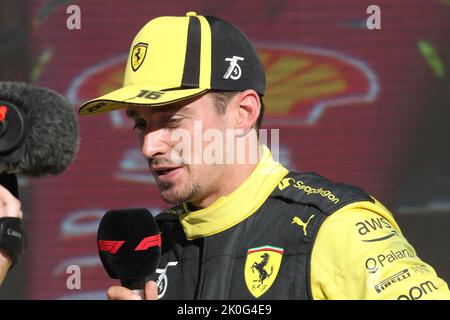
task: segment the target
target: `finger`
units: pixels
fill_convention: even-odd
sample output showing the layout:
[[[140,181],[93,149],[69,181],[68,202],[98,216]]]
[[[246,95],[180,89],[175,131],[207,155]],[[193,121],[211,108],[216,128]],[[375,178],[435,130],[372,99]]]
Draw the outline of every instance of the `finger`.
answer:
[[[6,188],[0,185],[0,198],[2,206],[2,210],[0,211],[0,215],[2,216],[13,217],[22,218],[21,204],[19,200],[12,195]]]
[[[110,300],[139,300],[143,299],[141,297],[134,294],[130,289],[120,286],[111,286],[107,291],[107,298]]]
[[[158,289],[156,282],[152,281],[150,281],[145,284],[145,294],[146,300],[157,300],[158,298]]]

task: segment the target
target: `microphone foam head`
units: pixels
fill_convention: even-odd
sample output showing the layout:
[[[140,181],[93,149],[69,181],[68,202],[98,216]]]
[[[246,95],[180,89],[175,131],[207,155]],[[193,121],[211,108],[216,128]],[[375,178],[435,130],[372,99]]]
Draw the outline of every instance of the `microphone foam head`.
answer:
[[[161,253],[161,240],[159,230],[153,215],[146,208],[133,209],[111,210],[104,215],[99,225],[97,241],[100,258],[109,276],[114,279],[120,279],[123,283],[132,280],[142,280],[152,275],[156,270]]]
[[[54,91],[44,88],[32,86],[26,83],[6,82],[0,82],[0,100],[6,101],[13,104],[26,115],[28,132],[22,145],[12,152],[0,157],[0,171],[12,171],[35,177],[41,177],[49,174],[56,175],[64,171],[73,160],[78,149],[79,144],[78,119],[74,108],[68,100]]]

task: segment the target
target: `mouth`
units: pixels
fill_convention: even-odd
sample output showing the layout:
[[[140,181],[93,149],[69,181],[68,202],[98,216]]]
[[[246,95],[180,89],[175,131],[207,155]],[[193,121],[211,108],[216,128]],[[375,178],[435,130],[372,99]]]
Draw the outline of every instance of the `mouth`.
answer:
[[[155,176],[156,177],[160,180],[164,181],[175,177],[176,176],[181,172],[182,168],[183,167],[160,167],[156,168],[151,168],[151,170]]]

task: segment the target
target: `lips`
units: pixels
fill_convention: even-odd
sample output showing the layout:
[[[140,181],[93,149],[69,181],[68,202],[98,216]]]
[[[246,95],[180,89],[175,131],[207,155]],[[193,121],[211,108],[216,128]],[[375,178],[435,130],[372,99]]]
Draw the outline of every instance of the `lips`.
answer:
[[[165,170],[157,171],[158,176],[159,175],[163,175],[166,174],[171,171],[175,169],[169,169]]]
[[[155,167],[151,168],[151,170],[154,174],[157,177],[161,180],[165,180],[171,178],[172,178],[178,173],[181,171],[182,167]]]
[[[162,175],[167,173],[180,167],[153,167],[152,166],[151,171],[157,174],[158,175]]]

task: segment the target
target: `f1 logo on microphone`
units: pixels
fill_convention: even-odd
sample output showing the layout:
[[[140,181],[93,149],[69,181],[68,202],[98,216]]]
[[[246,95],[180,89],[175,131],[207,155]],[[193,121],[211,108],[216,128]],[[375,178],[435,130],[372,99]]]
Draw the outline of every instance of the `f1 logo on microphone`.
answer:
[[[98,247],[99,251],[106,251],[112,254],[115,254],[125,242],[124,240],[98,240]],[[143,239],[141,241],[133,251],[141,251],[146,250],[152,247],[161,247],[161,238],[159,234],[158,235],[150,236]]]
[[[106,251],[112,253],[110,254],[115,254],[119,249],[125,242],[125,241],[104,240],[99,240],[98,243],[98,247],[99,251]]]
[[[147,250],[148,249],[156,246],[161,247],[161,238],[159,234],[158,235],[150,236],[143,239],[138,245],[135,249],[135,251]]]

